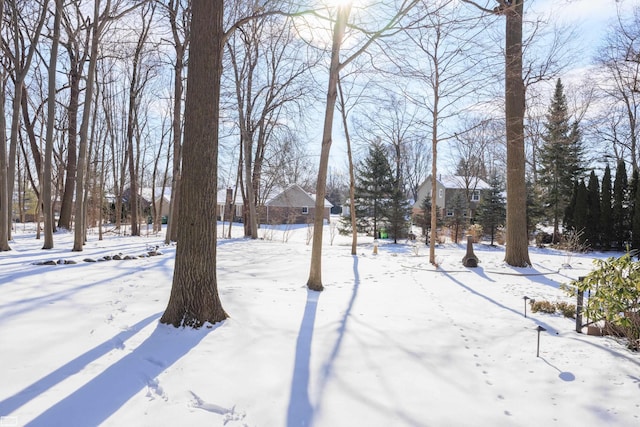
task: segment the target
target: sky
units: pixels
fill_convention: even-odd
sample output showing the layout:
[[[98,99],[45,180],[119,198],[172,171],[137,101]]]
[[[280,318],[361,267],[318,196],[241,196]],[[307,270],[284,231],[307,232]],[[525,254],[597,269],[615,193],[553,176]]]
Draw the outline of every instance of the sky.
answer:
[[[525,312],[525,297],[553,302],[575,302],[558,287],[592,270],[592,260],[612,254],[573,254],[530,247],[531,268],[513,268],[503,264],[504,248],[473,245],[480,262],[477,268],[462,267],[465,245],[443,244],[436,249],[437,269],[429,264],[425,242],[393,244],[382,239],[376,256],[371,238],[360,236],[357,256],[350,255],[350,236],[333,235],[326,226],[323,251],[323,293],[306,290],[310,254],[306,226],[260,230],[260,240],[242,239],[242,224],[235,224],[231,238],[218,241],[218,291],[229,320],[197,331],[171,328],[158,322],[169,298],[176,246],[163,246],[163,235],[119,236],[111,230],[102,241],[91,231],[84,252],[71,252],[73,236],[69,233],[56,233],[54,250],[43,251],[31,225],[18,225],[9,252],[0,252],[0,426],[138,426],[313,427],[530,426],[636,426],[640,420],[640,356],[615,339],[575,333],[575,321],[557,314]],[[160,255],[129,260],[92,262],[117,254],[140,256],[159,245]],[[58,265],[38,265],[45,261],[61,261]]]

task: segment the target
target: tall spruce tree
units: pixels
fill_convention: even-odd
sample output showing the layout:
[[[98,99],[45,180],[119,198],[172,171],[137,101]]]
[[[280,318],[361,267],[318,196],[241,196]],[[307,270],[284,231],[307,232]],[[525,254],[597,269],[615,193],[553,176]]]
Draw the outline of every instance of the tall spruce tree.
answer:
[[[584,179],[582,179],[577,187],[577,190],[573,215],[574,228],[577,233],[581,233],[581,243],[584,243],[585,239],[585,231],[588,226],[587,210],[588,198],[588,191]]]
[[[598,179],[594,171],[591,171],[588,182],[587,191],[587,200],[586,223],[584,233],[584,237],[591,248],[600,247],[599,236],[600,214],[601,210],[600,203],[600,191]]]
[[[635,188],[635,192],[633,194],[633,203],[631,235],[631,246],[635,253],[638,258],[640,258],[640,183],[638,183],[638,170],[634,168],[634,175],[636,184]]]
[[[506,201],[504,195],[504,188],[502,182],[495,172],[491,175],[489,183],[491,187],[487,195],[482,200],[479,205],[476,213],[477,221],[482,227],[485,234],[490,233],[491,244],[493,247],[496,232],[499,227],[504,225],[506,218]]]
[[[401,178],[394,180],[393,189],[389,196],[387,214],[388,227],[390,235],[393,239],[395,244],[399,239],[407,236],[409,223],[408,219],[410,214],[410,206],[406,194],[403,190],[403,186],[401,182]]]
[[[607,165],[602,180],[602,187],[600,205],[601,209],[600,220],[600,225],[599,229],[600,233],[600,241],[603,249],[610,249],[613,234],[612,213],[612,191],[611,170],[609,165]]]
[[[547,217],[552,220],[554,232],[554,243],[559,236],[560,221],[570,200],[572,187],[575,180],[580,178],[583,172],[582,163],[583,154],[580,139],[580,133],[577,123],[570,124],[570,120],[563,86],[559,78],[546,116],[545,131],[542,137],[543,143],[540,149],[539,158],[539,184],[542,188],[542,199],[547,212]]]
[[[565,209],[563,224],[565,231],[571,230],[575,230],[575,222],[574,215],[576,207],[577,196],[579,189],[579,181],[574,181],[573,189],[571,194],[571,198],[569,203]]]
[[[372,223],[374,236],[378,237],[379,225],[384,223],[388,219],[390,200],[395,190],[395,182],[389,162],[386,150],[380,141],[375,141],[369,149],[368,156],[357,166],[356,189],[356,199],[358,202],[358,208],[357,215],[369,218]]]
[[[619,159],[616,170],[616,175],[614,180],[612,209],[613,245],[619,249],[623,249],[628,236],[629,227],[628,202],[628,180],[625,161]]]

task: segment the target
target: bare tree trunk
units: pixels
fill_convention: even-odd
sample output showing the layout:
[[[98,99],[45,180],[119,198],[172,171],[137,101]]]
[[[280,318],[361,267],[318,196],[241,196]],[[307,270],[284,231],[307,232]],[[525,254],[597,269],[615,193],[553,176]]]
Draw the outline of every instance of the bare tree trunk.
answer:
[[[181,182],[180,222],[177,226],[179,243],[177,247],[172,288],[169,303],[160,321],[175,326],[187,326],[197,328],[208,322],[214,324],[229,317],[222,306],[217,289],[216,266],[216,242],[217,168],[219,117],[220,83],[222,71],[223,23],[223,1],[193,0],[192,38],[185,109],[185,125],[183,159],[185,167]]]
[[[23,91],[24,80],[30,68],[32,60],[36,50],[41,31],[47,16],[47,9],[48,1],[44,0],[38,21],[37,27],[33,33],[33,39],[31,39],[20,32],[19,25],[19,12],[16,0],[10,2],[12,8],[11,21],[12,29],[14,33],[14,42],[13,63],[15,76],[14,85],[14,96],[12,108],[12,118],[10,135],[9,154],[7,161],[7,184],[8,190],[12,195],[15,182],[16,160],[20,122],[21,103]],[[12,208],[13,198],[8,196],[6,207],[10,220],[12,217]],[[11,238],[11,221],[9,221],[7,232],[9,241]],[[24,43],[30,43],[29,47],[24,46]],[[26,53],[21,49],[28,49]]]
[[[432,125],[432,156],[431,179],[431,206],[429,242],[429,260],[430,264],[437,265],[435,253],[435,249],[437,237],[437,219],[438,207],[436,202],[437,200],[437,142],[438,144],[437,122],[435,118]],[[436,96],[434,110],[434,117],[437,118],[437,98]]]
[[[60,26],[62,7],[62,0],[55,0],[55,13],[52,43],[48,73],[48,94],[47,125],[46,131],[44,167],[42,177],[42,191],[44,226],[44,242],[43,249],[51,249],[54,247],[53,234],[54,222],[52,204],[52,164],[55,115],[56,76],[58,49],[60,33]]]
[[[77,168],[75,213],[74,242],[72,251],[82,251],[85,240],[85,235],[86,221],[84,207],[84,192],[87,152],[88,147],[89,129],[93,100],[94,82],[96,72],[99,42],[102,25],[100,25],[99,17],[101,0],[94,0],[94,13],[92,25],[91,53],[89,62],[82,119],[80,130],[80,141]],[[111,0],[107,0],[105,10],[108,10]]]
[[[172,124],[173,134],[173,161],[171,191],[171,196],[169,208],[169,215],[165,240],[166,245],[173,241],[177,241],[177,225],[179,221],[180,183],[181,178],[182,146],[182,99],[184,90],[183,85],[183,77],[185,52],[189,44],[190,34],[189,24],[185,24],[184,33],[184,37],[181,41],[178,24],[178,20],[181,0],[170,0],[168,5],[170,22],[173,36],[176,61],[174,72],[174,100]],[[188,13],[188,10],[184,10],[183,16]]]
[[[7,208],[8,204],[9,192],[7,176],[7,157],[5,136],[0,137],[0,251],[9,251],[11,249],[8,243],[9,213]],[[0,69],[0,98],[4,100],[6,91],[4,69]],[[0,102],[0,129],[6,129],[5,109],[4,102]],[[0,1],[0,17],[4,17],[4,1]],[[1,33],[4,20],[0,18],[0,31]]]
[[[333,121],[337,96],[337,87],[339,78],[340,58],[340,50],[351,8],[350,3],[339,7],[336,21],[333,30],[333,37],[326,104],[320,160],[316,189],[316,196],[312,250],[309,278],[307,284],[308,288],[315,291],[323,291],[321,272],[323,227],[324,223],[324,206],[326,191],[326,183],[329,157],[332,140]]]
[[[526,207],[526,188],[524,146],[524,129],[525,95],[524,84],[522,76],[522,52],[523,0],[515,0],[514,4],[504,9],[504,13],[506,17],[505,94],[506,127],[507,133],[507,200],[506,223],[506,243],[505,262],[512,266],[523,267],[531,264],[528,251],[528,239]]]
[[[346,106],[340,78],[338,78],[337,84],[340,98],[340,102],[341,108],[340,108],[347,146],[347,153],[349,168],[349,190],[350,212],[350,216],[352,231],[352,236],[351,255],[357,255],[357,223],[355,199],[355,179],[353,159],[351,145],[351,141],[348,129]]]

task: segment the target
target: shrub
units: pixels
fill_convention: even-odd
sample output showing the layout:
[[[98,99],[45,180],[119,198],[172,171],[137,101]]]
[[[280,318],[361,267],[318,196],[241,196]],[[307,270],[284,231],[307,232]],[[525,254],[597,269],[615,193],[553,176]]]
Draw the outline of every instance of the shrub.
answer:
[[[556,307],[554,303],[545,300],[539,301],[534,300],[533,302],[532,300],[531,308],[532,312],[536,313],[537,312],[541,312],[550,314],[554,314],[556,311]]]
[[[556,303],[544,300],[540,301],[532,300],[530,302],[532,312],[540,312],[550,314],[554,314],[558,313],[568,318],[575,318],[576,314],[576,305],[563,302],[558,302]]]
[[[628,341],[629,348],[636,350],[640,349],[640,280],[640,262],[633,260],[632,254],[628,253],[619,258],[611,257],[605,260],[594,260],[597,268],[581,280],[573,280],[569,286],[563,287],[570,295],[575,295],[577,291],[591,291],[590,298],[585,302],[584,313],[589,319],[603,320],[617,329]]]

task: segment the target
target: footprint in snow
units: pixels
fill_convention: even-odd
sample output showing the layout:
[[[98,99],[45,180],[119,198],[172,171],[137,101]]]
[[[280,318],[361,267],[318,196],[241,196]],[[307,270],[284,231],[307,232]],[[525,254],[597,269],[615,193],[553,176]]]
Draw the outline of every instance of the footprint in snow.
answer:
[[[191,390],[192,399],[189,406],[200,409],[210,412],[218,414],[223,416],[223,425],[225,425],[231,421],[240,421],[245,418],[245,414],[241,412],[236,412],[235,405],[230,408],[226,408],[213,403],[209,403],[204,401],[197,395]],[[246,423],[241,425],[246,426]]]

